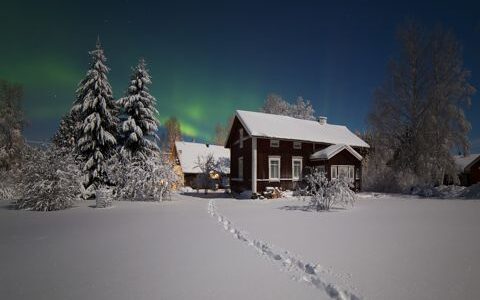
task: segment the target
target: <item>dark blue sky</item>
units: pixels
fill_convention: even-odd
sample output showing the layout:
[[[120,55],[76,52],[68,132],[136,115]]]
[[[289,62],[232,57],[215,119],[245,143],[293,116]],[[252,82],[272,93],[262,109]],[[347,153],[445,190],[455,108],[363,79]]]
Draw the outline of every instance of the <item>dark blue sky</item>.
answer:
[[[454,31],[464,47],[464,60],[466,68],[472,71],[471,82],[480,88],[480,30],[479,5],[474,2],[448,1],[406,1],[391,3],[364,1],[294,2],[281,4],[276,1],[260,2],[212,2],[150,3],[142,1],[84,1],[73,3],[58,1],[47,1],[40,3],[24,1],[1,3],[0,20],[2,39],[0,50],[0,77],[22,83],[26,88],[25,107],[31,124],[25,133],[29,139],[46,140],[52,135],[59,119],[70,107],[76,85],[85,74],[89,59],[87,53],[94,45],[97,34],[101,37],[111,69],[109,77],[116,96],[121,96],[127,85],[131,67],[141,57],[145,57],[150,67],[153,78],[152,94],[157,98],[161,121],[172,115],[179,117],[185,133],[198,139],[210,139],[216,122],[225,122],[235,109],[258,110],[268,93],[274,92],[292,100],[299,95],[312,101],[318,114],[326,115],[332,123],[344,124],[353,130],[365,128],[365,119],[371,107],[373,90],[381,84],[385,77],[387,63],[398,49],[395,38],[397,27],[407,19],[413,19],[429,27],[439,24]],[[473,126],[471,137],[474,151],[480,151],[480,94],[476,93],[467,114]]]

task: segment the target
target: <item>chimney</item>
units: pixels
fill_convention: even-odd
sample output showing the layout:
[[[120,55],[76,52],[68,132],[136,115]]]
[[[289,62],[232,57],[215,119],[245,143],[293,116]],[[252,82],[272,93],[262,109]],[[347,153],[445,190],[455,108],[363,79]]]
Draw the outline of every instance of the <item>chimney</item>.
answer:
[[[321,116],[318,118],[318,121],[320,125],[324,125],[327,124],[327,117]]]

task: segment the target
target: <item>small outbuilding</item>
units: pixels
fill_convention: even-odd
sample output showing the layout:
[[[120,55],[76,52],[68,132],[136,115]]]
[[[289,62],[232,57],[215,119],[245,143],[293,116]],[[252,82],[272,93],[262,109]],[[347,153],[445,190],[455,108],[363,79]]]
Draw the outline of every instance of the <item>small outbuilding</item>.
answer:
[[[176,141],[174,147],[172,154],[173,155],[173,159],[178,168],[178,172],[183,178],[183,185],[193,187],[195,178],[203,172],[198,166],[198,158],[204,158],[211,154],[215,160],[215,161],[223,163],[224,168],[222,170],[222,174],[210,174],[217,179],[221,185],[226,185],[227,183],[230,172],[230,150],[223,146],[192,142]]]
[[[461,184],[467,186],[478,183],[480,182],[480,154],[470,154],[465,156],[463,155],[454,156],[454,160],[458,171]]]

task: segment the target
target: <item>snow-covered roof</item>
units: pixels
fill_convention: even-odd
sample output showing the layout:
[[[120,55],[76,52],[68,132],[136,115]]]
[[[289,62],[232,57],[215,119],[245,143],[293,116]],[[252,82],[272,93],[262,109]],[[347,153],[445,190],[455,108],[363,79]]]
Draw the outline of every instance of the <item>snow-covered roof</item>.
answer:
[[[212,145],[200,143],[177,141],[175,144],[176,149],[179,160],[183,173],[192,173],[197,174],[201,173],[201,169],[196,166],[198,157],[205,157],[211,153],[216,160],[230,160],[230,149],[228,149],[223,146],[216,145]],[[230,173],[230,169],[228,165],[225,171],[226,175]]]
[[[362,160],[362,156],[359,153],[349,146],[344,144],[335,144],[337,145],[332,145],[328,147],[314,153],[310,156],[311,161],[312,160],[328,160],[330,159],[339,153],[344,150],[348,151],[359,160]]]
[[[454,156],[454,158],[455,164],[458,170],[462,172],[468,172],[470,171],[470,167],[479,160],[480,160],[480,154],[471,154],[466,156],[460,155]]]
[[[250,136],[275,138],[282,139],[306,141],[329,144],[344,144],[356,147],[364,147],[369,148],[369,145],[349,130],[346,126],[329,124],[321,124],[317,121],[305,120],[295,118],[287,116],[278,115],[256,112],[237,110],[236,114],[242,124]]]

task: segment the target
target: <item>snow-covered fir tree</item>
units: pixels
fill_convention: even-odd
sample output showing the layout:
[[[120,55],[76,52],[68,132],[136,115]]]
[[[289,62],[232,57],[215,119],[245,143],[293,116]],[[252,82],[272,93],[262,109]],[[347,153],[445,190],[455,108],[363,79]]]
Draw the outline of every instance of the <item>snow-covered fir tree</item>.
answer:
[[[76,100],[72,109],[72,114],[78,114],[76,149],[80,155],[84,162],[83,170],[85,174],[84,186],[89,190],[107,182],[106,169],[106,161],[115,151],[117,142],[116,139],[118,123],[118,111],[107,76],[109,69],[105,64],[106,58],[102,47],[99,40],[97,40],[96,49],[89,52],[91,56],[92,60],[90,67],[85,77],[80,83],[76,93]]]
[[[72,112],[69,112],[61,119],[59,127],[57,131],[52,139],[53,144],[58,148],[64,149],[69,151],[75,149],[75,139],[77,132],[76,125],[77,127],[78,116]]]
[[[151,85],[151,79],[144,59],[140,59],[139,64],[134,68],[131,76],[130,85],[125,96],[119,100],[123,113],[123,121],[120,129],[123,142],[120,152],[123,156],[130,158],[137,158],[143,160],[147,159],[151,155],[152,151],[157,151],[158,147],[156,141],[158,138],[156,133],[158,126],[158,122],[156,118],[157,111],[156,107],[156,100],[149,92],[148,84]]]

